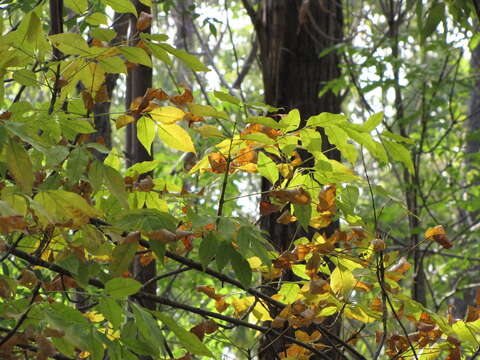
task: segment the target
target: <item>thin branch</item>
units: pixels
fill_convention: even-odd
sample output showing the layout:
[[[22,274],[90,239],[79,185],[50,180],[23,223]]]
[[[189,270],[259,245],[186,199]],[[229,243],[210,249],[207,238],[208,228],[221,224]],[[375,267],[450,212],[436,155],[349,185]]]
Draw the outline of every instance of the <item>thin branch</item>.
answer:
[[[253,41],[252,47],[249,54],[242,67],[235,81],[232,86],[233,88],[238,89],[240,88],[242,83],[246,76],[249,72],[253,64],[257,54],[258,50],[258,38]]]

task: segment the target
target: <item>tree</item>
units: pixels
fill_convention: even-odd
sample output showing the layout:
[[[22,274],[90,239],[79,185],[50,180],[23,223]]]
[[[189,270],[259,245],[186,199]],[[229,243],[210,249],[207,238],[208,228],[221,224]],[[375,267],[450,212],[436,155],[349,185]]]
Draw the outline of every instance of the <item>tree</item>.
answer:
[[[398,57],[382,50],[385,35],[365,18],[379,53],[361,43],[344,43],[344,76],[338,77],[334,51],[320,59],[333,61],[326,86],[322,76],[302,86],[272,74],[265,86],[294,86],[309,93],[283,105],[284,95],[259,103],[254,80],[244,77],[241,97],[229,83],[240,77],[240,62],[232,70],[231,59],[250,52],[250,35],[233,28],[240,2],[231,2],[227,20],[214,20],[216,1],[190,9],[198,45],[188,51],[201,53],[226,90],[207,91],[206,78],[216,87],[214,76],[197,76],[210,70],[197,57],[168,43],[168,37],[150,28],[149,6],[160,5],[146,0],[133,3],[127,0],[73,1],[51,1],[12,2],[4,7],[2,27],[0,73],[4,86],[0,98],[0,358],[54,359],[136,359],[144,357],[163,359],[218,358],[231,355],[248,359],[265,347],[257,343],[260,333],[280,340],[281,350],[271,358],[422,358],[430,355],[452,359],[479,356],[480,297],[463,320],[454,319],[446,304],[451,300],[449,281],[455,281],[454,293],[474,284],[469,277],[478,259],[462,250],[475,251],[474,235],[455,219],[457,211],[475,209],[475,201],[465,202],[458,196],[466,191],[459,181],[465,174],[456,164],[462,163],[464,96],[470,88],[461,79],[460,57],[450,61],[444,51],[459,45],[447,41],[460,25],[443,35],[439,26],[470,14],[470,5],[452,5],[448,13],[435,2],[408,14],[410,27],[398,27]],[[247,178],[258,180],[267,178],[269,202],[260,202],[260,210],[288,227],[297,222],[306,236],[296,238],[288,252],[273,248],[246,209],[244,198],[254,198],[259,193],[244,185]],[[110,76],[126,79],[127,90],[122,98],[120,85],[109,100],[112,129],[112,150],[97,136],[101,130],[96,106],[106,102],[105,83]],[[409,296],[413,272],[406,256],[416,250],[425,258],[430,297],[424,305]],[[320,90],[344,88],[348,116],[334,109],[327,113],[314,101]],[[385,95],[384,112],[368,111],[383,94],[366,92],[371,86],[401,91],[405,107],[404,116],[392,117],[391,104],[397,101]],[[177,61],[189,68],[200,85],[180,87],[166,81]],[[411,229],[401,196],[412,185],[416,189],[419,223]],[[296,34],[307,42],[307,30],[314,31],[304,4],[290,22],[302,24]],[[124,13],[132,19],[129,41],[122,39],[112,23]],[[222,53],[225,45],[217,39],[217,51],[209,51],[216,34],[225,33],[235,55]],[[180,170],[177,163],[184,153],[197,153],[199,161]],[[331,315],[343,322],[340,334],[324,322]],[[334,151],[321,146],[327,138],[345,163],[325,156]],[[404,61],[405,72],[385,71],[382,64],[397,64]],[[150,84],[152,67],[158,72],[165,89]],[[280,50],[258,35],[262,59],[267,48]],[[414,185],[411,176],[386,177],[404,168],[417,177]],[[363,77],[370,63],[375,65],[379,78]],[[276,21],[283,2],[264,15]],[[261,279],[280,284],[268,294]],[[330,237],[328,227],[339,219],[340,229]],[[300,47],[317,61],[319,47],[310,53],[304,42]],[[416,246],[403,242],[414,233],[419,240]],[[380,6],[368,8],[372,16],[385,10]],[[164,1],[160,11],[167,11],[173,1]],[[400,125],[410,132],[403,136],[396,131]],[[417,28],[424,13],[429,20]],[[336,105],[336,96],[323,92]],[[414,80],[406,88],[404,76]],[[129,134],[123,147],[123,131]],[[279,115],[280,104],[287,114]],[[423,49],[439,49],[433,54]]]

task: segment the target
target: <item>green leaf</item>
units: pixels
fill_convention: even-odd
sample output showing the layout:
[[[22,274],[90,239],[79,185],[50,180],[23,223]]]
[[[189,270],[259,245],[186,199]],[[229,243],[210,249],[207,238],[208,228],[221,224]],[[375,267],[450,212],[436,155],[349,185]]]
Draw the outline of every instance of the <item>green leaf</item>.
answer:
[[[72,10],[78,14],[81,14],[87,11],[88,7],[88,0],[65,0],[64,5]]]
[[[211,232],[207,232],[204,236],[199,248],[199,257],[201,264],[205,269],[208,265],[216,255],[218,246],[218,240],[215,235]]]
[[[152,313],[166,326],[174,333],[180,342],[187,350],[189,352],[195,355],[202,356],[206,356],[214,358],[213,354],[209,351],[207,347],[199,340],[197,336],[183,328],[178,325],[177,321],[162,313],[156,311]]]
[[[305,230],[306,231],[308,231],[308,227],[310,222],[312,212],[312,208],[310,204],[306,205],[300,205],[294,204],[294,214],[297,218],[300,224]]]
[[[117,277],[117,278],[112,279],[105,283],[105,292],[113,298],[118,299],[122,299],[134,294],[138,292],[142,288],[142,284],[135,280],[130,278]]]
[[[410,144],[413,144],[414,142],[413,140],[402,136],[394,133],[389,132],[388,130],[384,130],[381,135],[385,137],[389,138],[398,142],[402,142]]]
[[[62,33],[48,36],[53,45],[65,54],[70,55],[91,56],[93,53],[85,40],[80,34],[74,33]]]
[[[84,173],[89,161],[89,157],[87,152],[81,148],[76,148],[71,151],[67,165],[67,176],[70,184],[77,183],[80,178]]]
[[[151,313],[145,310],[136,304],[132,302],[132,308],[135,318],[136,325],[137,325],[140,332],[148,342],[151,346],[151,347],[157,351],[163,346],[164,338],[161,330],[156,320]]]
[[[236,105],[238,105],[241,103],[240,99],[239,99],[232,95],[228,93],[219,91],[214,91],[214,96],[220,100],[226,102]]]
[[[104,315],[107,320],[111,323],[114,329],[119,329],[122,323],[123,319],[123,310],[116,300],[110,297],[101,297],[97,306],[98,311]]]
[[[139,141],[143,145],[147,152],[151,155],[152,148],[152,144],[156,134],[157,128],[155,122],[151,119],[145,116],[143,116],[138,120],[136,125],[137,127],[137,136]]]
[[[284,303],[289,304],[293,303],[297,298],[297,296],[300,290],[300,288],[297,284],[293,283],[283,283],[278,293],[284,296]]]
[[[233,250],[229,253],[231,264],[237,278],[240,282],[245,288],[249,288],[251,286],[252,278],[252,271],[248,262],[245,258],[240,255],[237,251],[232,249]]]
[[[271,184],[275,184],[279,178],[279,172],[275,163],[271,158],[262,152],[259,152],[258,155],[257,168],[261,175],[269,180]]]
[[[434,3],[430,9],[424,26],[423,31],[422,38],[425,39],[431,35],[436,29],[438,25],[445,17],[445,4],[442,0]]]
[[[109,271],[112,277],[120,276],[126,271],[127,271],[132,261],[135,256],[136,251],[138,247],[138,242],[134,241],[129,242],[124,242],[120,244],[115,247],[112,253],[112,260],[109,267]]]
[[[330,125],[324,128],[326,134],[330,142],[337,147],[345,158],[350,161],[351,164],[354,164],[357,158],[357,151],[353,145],[346,142],[348,138],[346,131],[338,126]]]
[[[7,167],[18,184],[25,193],[31,194],[33,185],[34,178],[33,171],[32,163],[28,154],[24,147],[12,139],[9,139],[8,143],[6,147],[6,155]]]
[[[192,70],[196,72],[207,72],[211,70],[207,67],[194,56],[190,54],[183,50],[177,49],[168,44],[157,44],[162,48],[176,57],[184,63],[188,67]]]
[[[130,0],[101,0],[107,5],[113,8],[116,12],[123,13],[131,13],[136,16],[137,16],[137,12],[134,5],[133,4]]]
[[[241,138],[245,140],[257,141],[257,142],[268,145],[273,145],[277,142],[264,133],[257,132],[255,133],[251,133],[246,135],[242,135]]]
[[[364,125],[365,131],[367,131],[369,132],[375,129],[381,123],[384,116],[384,114],[382,111],[371,116],[370,117],[365,123]]]
[[[170,58],[169,54],[164,49],[161,45],[152,43],[153,42],[147,41],[145,43],[147,47],[151,50],[152,54],[158,59],[167,65],[171,65],[172,64],[172,60]]]
[[[137,163],[128,168],[127,171],[124,173],[128,176],[132,176],[136,174],[140,175],[154,170],[155,169],[159,166],[160,160],[154,160],[150,161],[145,161]]]
[[[120,228],[127,231],[138,231],[151,232],[160,229],[166,229],[175,233],[177,227],[176,225],[177,221],[174,217],[167,213],[159,211],[155,209],[135,209],[124,212],[115,219],[115,224]]]
[[[26,86],[33,86],[38,85],[36,74],[32,71],[28,69],[22,69],[15,71],[13,74],[13,79],[19,83]]]
[[[159,260],[162,265],[164,258],[166,250],[166,244],[163,243],[159,241],[151,240],[150,241],[150,247]]]
[[[128,200],[128,193],[126,192],[124,180],[119,172],[113,168],[107,165],[103,165],[103,180],[106,186],[111,192],[120,202],[125,209],[129,209]]]
[[[95,132],[95,130],[91,124],[88,121],[79,119],[74,119],[60,118],[60,122],[62,133],[70,140],[74,140],[78,134],[87,134]]]
[[[125,46],[121,46],[123,47],[118,47],[118,50],[124,55],[127,60],[131,62],[136,64],[140,64],[151,68],[152,66],[152,62],[150,57],[145,50],[139,47]]]
[[[91,30],[91,36],[99,40],[109,42],[114,39],[117,35],[116,31],[112,29],[100,28],[95,28]]]
[[[298,109],[294,109],[289,112],[287,116],[282,116],[279,122],[282,126],[283,125],[286,130],[287,131],[291,131],[295,130],[299,127],[301,119],[300,118],[300,113]]]
[[[105,13],[95,12],[85,18],[85,20],[88,24],[96,26],[101,25],[107,25],[108,23],[108,18]],[[73,1],[75,0],[71,0]]]
[[[225,241],[221,241],[218,245],[217,252],[215,259],[217,270],[221,272],[223,270],[230,260],[230,255],[234,250],[229,242]]]
[[[219,111],[213,107],[212,106],[196,104],[192,103],[187,105],[190,111],[191,112],[195,115],[206,117],[223,118],[221,119],[229,120],[228,114],[227,113],[223,111]]]
[[[191,152],[196,153],[192,140],[189,134],[180,126],[176,124],[168,124],[158,123],[158,135],[161,140],[168,146],[174,149],[186,152]]]
[[[67,341],[70,344],[81,349],[91,350],[92,349],[90,337],[90,331],[91,326],[88,320],[77,310],[73,308],[57,302],[56,302],[49,305],[42,313],[50,327],[64,332],[63,339]]]
[[[251,117],[248,117],[246,121],[248,123],[254,123],[263,125],[271,127],[275,129],[281,129],[285,126],[269,117],[261,116],[255,116]]]
[[[103,58],[99,58],[98,60],[101,67],[106,73],[111,73],[115,74],[120,73],[127,73],[127,69],[125,64],[123,60],[119,57],[118,56],[114,56],[114,57]]]
[[[386,148],[388,153],[394,160],[402,162],[411,173],[414,173],[414,167],[410,152],[402,145],[391,141],[384,140],[384,144]]]
[[[318,115],[310,117],[307,121],[307,127],[327,127],[335,125],[337,126],[341,125],[348,124],[346,116],[342,114],[336,114],[325,112]]]

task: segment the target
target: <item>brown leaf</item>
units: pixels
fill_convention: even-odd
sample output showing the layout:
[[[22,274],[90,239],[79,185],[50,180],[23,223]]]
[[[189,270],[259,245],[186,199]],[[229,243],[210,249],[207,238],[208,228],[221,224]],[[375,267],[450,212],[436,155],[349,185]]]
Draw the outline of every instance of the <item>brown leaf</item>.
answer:
[[[440,244],[444,248],[448,249],[452,247],[452,245],[448,239],[448,238],[442,225],[438,225],[436,226],[428,229],[425,233],[425,238],[428,240],[433,240]]]
[[[170,101],[174,104],[178,106],[185,106],[189,103],[193,102],[193,95],[190,89],[186,88],[184,88],[184,92],[180,95],[170,96]]]
[[[38,280],[34,272],[30,270],[26,269],[22,269],[21,273],[20,282],[19,280],[20,285],[24,286],[30,289],[32,289],[37,285],[38,281]]]
[[[326,280],[322,279],[318,279],[316,280],[312,280],[310,283],[310,288],[309,292],[312,294],[316,294],[314,295],[321,294],[329,291],[329,284]]]
[[[138,18],[136,27],[138,31],[143,31],[150,27],[153,19],[152,15],[142,11],[139,16]]]
[[[85,90],[83,91],[82,92],[82,97],[84,104],[85,109],[92,111],[94,110],[94,101],[91,93]]]
[[[148,192],[152,190],[153,189],[155,185],[154,185],[152,177],[149,175],[148,175],[141,179],[137,185],[137,189],[140,191],[144,192]]]
[[[96,104],[108,102],[110,101],[107,89],[106,84],[103,84],[97,92],[96,91],[94,102]]]
[[[276,222],[285,225],[295,221],[296,219],[296,218],[292,216],[289,210],[285,210],[277,219]]]
[[[125,126],[130,123],[134,122],[135,120],[135,118],[129,115],[120,115],[116,120],[116,128],[119,129]]]
[[[263,199],[260,203],[260,212],[261,216],[267,216],[273,213],[280,211],[281,207],[277,205],[275,205],[268,201],[264,200]]]
[[[196,290],[199,292],[203,293],[209,297],[210,298],[217,300],[223,297],[222,296],[217,294],[216,293],[216,289],[211,286],[198,286]]]
[[[28,225],[25,221],[23,216],[18,215],[14,215],[12,216],[0,217],[0,232],[7,233],[9,233],[13,231],[23,231],[27,229]]]
[[[384,251],[386,248],[386,244],[384,240],[380,239],[375,239],[371,241],[371,245],[373,246],[373,250],[376,252]]]
[[[212,153],[208,155],[208,159],[213,173],[221,174],[226,172],[227,170],[227,161],[224,155],[220,153]]]
[[[333,215],[336,211],[336,205],[335,201],[336,193],[336,188],[335,184],[330,184],[332,185],[327,185],[321,193],[320,191],[319,197],[319,201],[317,207],[317,211],[321,213],[327,211],[332,213]]]
[[[222,297],[218,299],[217,299],[215,303],[215,307],[217,311],[221,313],[225,311],[228,308],[229,304],[225,301],[223,297]]]
[[[148,236],[150,240],[154,240],[159,241],[163,243],[175,242],[177,239],[176,235],[168,230],[164,229],[159,229],[152,232],[147,233],[146,235]]]
[[[311,203],[311,199],[310,194],[301,187],[293,189],[283,189],[274,191],[269,194],[276,198],[281,202],[290,202],[294,204],[301,205],[307,205]]]

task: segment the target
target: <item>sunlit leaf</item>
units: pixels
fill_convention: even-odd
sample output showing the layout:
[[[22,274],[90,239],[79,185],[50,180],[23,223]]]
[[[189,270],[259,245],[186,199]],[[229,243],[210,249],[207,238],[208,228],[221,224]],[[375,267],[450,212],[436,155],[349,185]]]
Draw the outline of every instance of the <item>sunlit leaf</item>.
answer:
[[[186,131],[180,126],[176,124],[167,124],[159,123],[157,132],[159,137],[163,142],[166,145],[174,149],[186,152],[196,152],[191,138],[187,131]]]

